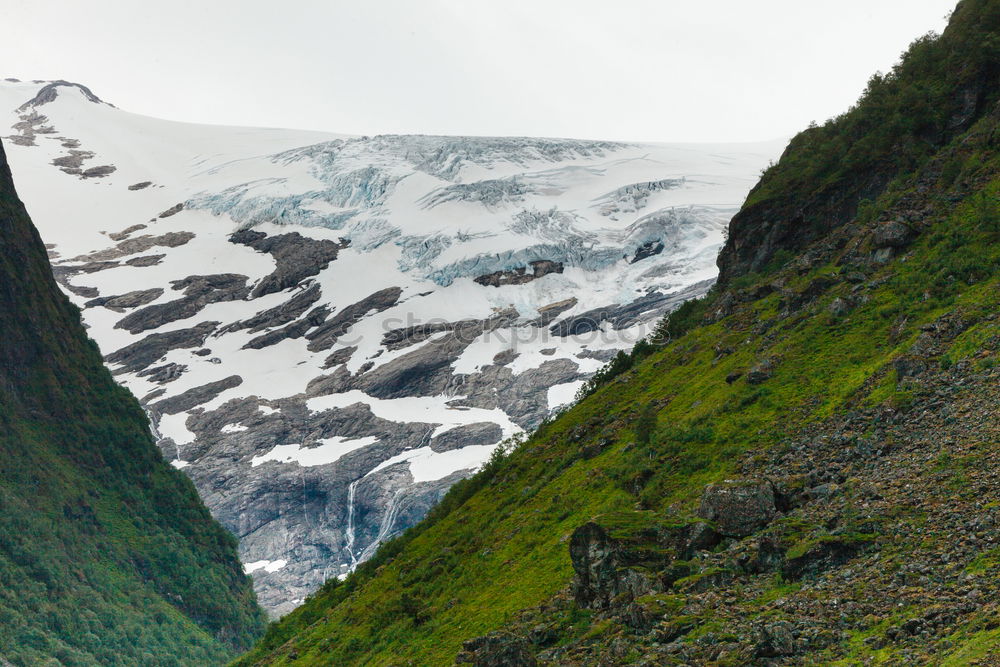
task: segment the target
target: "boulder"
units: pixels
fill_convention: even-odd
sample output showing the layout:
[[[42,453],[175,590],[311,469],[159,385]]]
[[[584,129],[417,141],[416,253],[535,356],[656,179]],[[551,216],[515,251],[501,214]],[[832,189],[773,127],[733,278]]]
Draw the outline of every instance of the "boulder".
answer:
[[[574,531],[570,543],[570,556],[576,575],[573,582],[573,590],[577,603],[581,607],[603,609],[610,607],[619,596],[625,593],[630,600],[654,592],[656,588],[654,577],[644,568],[637,567],[643,559],[638,550],[630,548],[632,540],[615,539],[602,525],[592,521]],[[651,541],[655,546],[655,538]]]
[[[771,482],[766,480],[728,480],[707,486],[703,493],[698,511],[699,516],[714,523],[717,530],[726,537],[743,538],[764,527],[774,519],[777,514],[774,488]]]
[[[746,382],[753,385],[762,383],[772,377],[774,368],[774,363],[770,360],[765,360],[758,363],[747,372],[746,377]]]
[[[847,299],[841,297],[837,297],[829,304],[828,311],[832,316],[837,318],[845,316],[852,309],[852,303]]]
[[[808,574],[814,574],[846,563],[871,543],[874,538],[870,535],[828,535],[791,549],[786,555],[786,559],[781,569],[782,576],[787,580],[797,580]]]
[[[721,541],[721,535],[705,522],[671,522],[648,512],[621,512],[599,516],[574,531],[570,541],[570,558],[576,574],[573,583],[573,591],[578,605],[588,608],[603,609],[622,606],[643,596],[669,588],[674,581],[689,576],[692,571],[682,563],[699,551],[711,549]]]
[[[757,637],[757,643],[755,649],[755,655],[759,658],[772,658],[795,655],[796,651],[796,644],[791,623],[780,621],[778,622],[758,625],[755,629]]]
[[[528,642],[524,639],[507,633],[498,632],[468,640],[463,643],[463,649],[456,658],[456,664],[469,664],[475,667],[533,667],[539,663],[531,652]]]
[[[901,222],[895,221],[892,221],[883,223],[877,227],[873,235],[873,243],[875,247],[879,249],[886,248],[900,248],[910,243],[915,235],[912,229],[907,225]]]

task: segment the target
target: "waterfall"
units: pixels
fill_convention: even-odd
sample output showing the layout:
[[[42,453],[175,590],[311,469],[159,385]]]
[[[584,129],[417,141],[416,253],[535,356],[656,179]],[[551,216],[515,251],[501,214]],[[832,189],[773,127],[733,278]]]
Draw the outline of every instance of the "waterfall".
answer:
[[[354,523],[356,486],[362,480],[358,479],[350,484],[348,488],[348,513],[347,526],[345,530],[345,548],[350,556],[351,560],[350,567],[352,571],[356,566],[358,561],[354,553],[353,549],[355,541],[355,528]]]
[[[381,543],[390,536],[392,529],[401,507],[402,490],[395,492],[391,499],[381,522],[379,532],[375,539],[362,551],[359,560],[363,561],[373,555]]]

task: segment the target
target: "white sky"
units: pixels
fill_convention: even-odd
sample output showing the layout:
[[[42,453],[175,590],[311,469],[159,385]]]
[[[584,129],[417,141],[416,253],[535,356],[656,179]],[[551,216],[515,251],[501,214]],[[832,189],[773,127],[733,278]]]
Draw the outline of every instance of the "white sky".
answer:
[[[813,120],[821,121],[850,107],[873,72],[890,68],[911,40],[931,29],[941,31],[954,0],[397,0],[0,0],[4,27],[0,48],[0,77],[70,80],[89,85],[98,96],[127,110],[159,117],[205,123],[305,128],[357,134],[410,133],[549,136],[657,141],[749,141],[789,136]]]

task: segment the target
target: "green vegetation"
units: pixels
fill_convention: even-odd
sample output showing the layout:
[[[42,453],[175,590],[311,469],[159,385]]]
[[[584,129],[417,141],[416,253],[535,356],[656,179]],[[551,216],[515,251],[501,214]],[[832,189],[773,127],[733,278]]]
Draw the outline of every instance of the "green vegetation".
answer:
[[[250,584],[236,559],[236,540],[211,519],[188,479],[165,463],[152,440],[145,415],[134,398],[114,382],[102,364],[96,345],[86,337],[77,311],[56,288],[42,245],[15,193],[6,162],[0,149],[0,373],[0,657],[16,665],[115,666],[218,665],[252,643],[264,624]]]
[[[943,38],[922,37],[891,74],[873,78],[863,98],[849,113],[795,137],[779,163],[768,170],[740,213],[779,217],[790,207],[807,210],[798,225],[825,244],[807,256],[797,254],[811,239],[790,239],[755,270],[730,271],[728,283],[702,300],[688,303],[664,321],[658,336],[617,357],[581,391],[580,402],[451,491],[428,518],[388,545],[344,582],[329,582],[300,608],[270,628],[262,642],[236,665],[451,664],[465,640],[512,625],[529,609],[558,633],[551,645],[609,643],[625,629],[564,601],[573,573],[566,544],[573,530],[596,517],[616,517],[627,534],[641,534],[642,526],[691,514],[705,485],[734,473],[740,461],[768,458],[786,450],[790,437],[850,411],[872,405],[904,415],[920,393],[902,366],[923,334],[944,318],[962,322],[962,331],[943,352],[926,352],[938,364],[984,364],[991,358],[983,344],[1000,336],[994,314],[1000,306],[1000,247],[997,221],[1000,186],[1000,117],[995,110],[1000,92],[1000,1],[964,0]],[[877,538],[844,511],[836,538],[827,527],[783,519],[775,528],[793,558],[829,545],[866,546]],[[669,621],[667,635],[688,642],[733,640],[722,619],[688,615],[672,617],[682,606],[682,595],[643,600]],[[848,632],[815,660],[817,664],[893,661],[901,657],[871,641],[889,622],[879,618],[869,630]],[[872,228],[905,215],[915,232],[907,246],[875,261]],[[987,655],[996,641],[995,625],[955,631],[951,662]],[[761,606],[799,591],[798,584],[775,577],[748,604]],[[878,545],[887,568],[923,542]],[[751,243],[736,225],[720,262],[725,276],[737,245]],[[707,569],[682,573],[681,588],[727,572]],[[928,469],[944,476],[965,471],[952,460],[930,460]],[[745,376],[767,359],[771,368],[765,380],[750,383]],[[917,526],[923,515],[910,507],[898,507],[898,514]],[[837,200],[851,211],[832,215],[830,202]],[[972,567],[990,568],[992,555]]]

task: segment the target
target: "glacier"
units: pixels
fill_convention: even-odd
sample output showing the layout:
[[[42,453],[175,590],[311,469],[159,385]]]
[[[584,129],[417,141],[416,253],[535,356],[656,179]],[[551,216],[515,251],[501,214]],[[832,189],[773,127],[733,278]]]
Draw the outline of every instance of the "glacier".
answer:
[[[261,602],[274,617],[290,611],[330,576],[343,576],[376,551],[380,543],[417,522],[455,481],[472,474],[501,442],[516,437],[570,402],[577,388],[619,350],[630,348],[666,312],[709,288],[728,221],[782,144],[676,145],[520,137],[372,136],[178,123],[129,113],[104,102],[86,87],[66,82],[0,82],[0,107],[7,115],[7,152],[19,190],[47,246],[56,277],[76,306],[117,380],[141,400],[164,457],[190,477],[210,510],[235,536]]]

